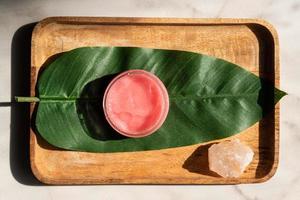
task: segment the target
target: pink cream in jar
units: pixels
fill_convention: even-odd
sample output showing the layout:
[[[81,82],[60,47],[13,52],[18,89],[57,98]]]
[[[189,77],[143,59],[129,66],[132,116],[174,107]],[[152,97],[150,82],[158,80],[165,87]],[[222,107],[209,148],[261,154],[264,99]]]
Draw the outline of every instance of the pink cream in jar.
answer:
[[[121,134],[130,137],[137,138],[147,136],[159,129],[165,120],[169,109],[169,99],[167,91],[164,85],[158,77],[151,73],[143,70],[129,70],[120,74],[111,81],[104,94],[103,103],[104,112],[107,120],[114,129]]]

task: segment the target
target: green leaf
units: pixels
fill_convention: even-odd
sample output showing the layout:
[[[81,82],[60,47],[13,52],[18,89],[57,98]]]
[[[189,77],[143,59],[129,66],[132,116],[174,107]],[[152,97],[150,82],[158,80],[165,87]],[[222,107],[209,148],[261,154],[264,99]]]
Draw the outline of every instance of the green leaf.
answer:
[[[76,49],[65,53],[44,69],[38,81],[39,102],[36,115],[36,127],[41,136],[52,145],[66,149],[93,152],[122,152],[161,149],[189,145],[213,140],[228,137],[238,133],[252,125],[269,112],[285,93],[273,87],[273,85],[238,66],[224,60],[191,52],[127,47],[87,47]],[[152,72],[160,78],[168,89],[170,100],[170,107],[168,116],[162,127],[155,133],[147,137],[135,139],[121,136],[112,129],[105,120],[102,108],[102,99],[105,88],[114,75],[129,69],[142,69]]]

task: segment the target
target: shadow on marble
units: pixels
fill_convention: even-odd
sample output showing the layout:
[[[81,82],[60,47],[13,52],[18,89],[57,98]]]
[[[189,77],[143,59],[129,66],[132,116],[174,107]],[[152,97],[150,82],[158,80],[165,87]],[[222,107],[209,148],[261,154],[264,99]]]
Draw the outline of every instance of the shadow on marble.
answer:
[[[29,151],[30,122],[30,111],[29,104],[25,103],[14,103],[14,96],[30,96],[30,69],[31,47],[31,38],[33,29],[36,23],[32,23],[23,26],[18,29],[14,34],[11,45],[11,115],[10,138],[10,167],[13,177],[20,183],[26,185],[33,185],[31,186],[43,185],[34,176],[31,170],[30,164]]]
[[[12,105],[12,103],[10,102],[0,102],[0,107],[8,107]]]

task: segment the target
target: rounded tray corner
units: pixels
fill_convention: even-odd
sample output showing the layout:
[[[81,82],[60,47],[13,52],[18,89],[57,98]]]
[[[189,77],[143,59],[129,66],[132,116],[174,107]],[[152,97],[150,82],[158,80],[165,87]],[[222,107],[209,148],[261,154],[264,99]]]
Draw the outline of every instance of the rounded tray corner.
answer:
[[[276,29],[273,24],[272,24],[264,19],[256,18],[258,19],[250,19],[252,25],[253,24],[259,26],[264,29],[269,32],[271,36],[274,41],[274,44],[277,45],[278,45],[279,40],[278,33]]]

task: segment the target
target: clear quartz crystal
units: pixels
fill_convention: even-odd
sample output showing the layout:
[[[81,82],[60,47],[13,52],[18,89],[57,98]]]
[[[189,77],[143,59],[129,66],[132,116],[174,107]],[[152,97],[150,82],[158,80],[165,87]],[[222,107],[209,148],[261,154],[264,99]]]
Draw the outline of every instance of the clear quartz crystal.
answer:
[[[246,145],[242,143],[237,139],[232,139],[234,140],[221,142],[213,145],[209,148],[208,153],[209,166],[210,170],[217,173],[223,177],[229,178],[233,177],[235,178],[240,176],[251,162],[253,158],[254,154],[251,148]]]

